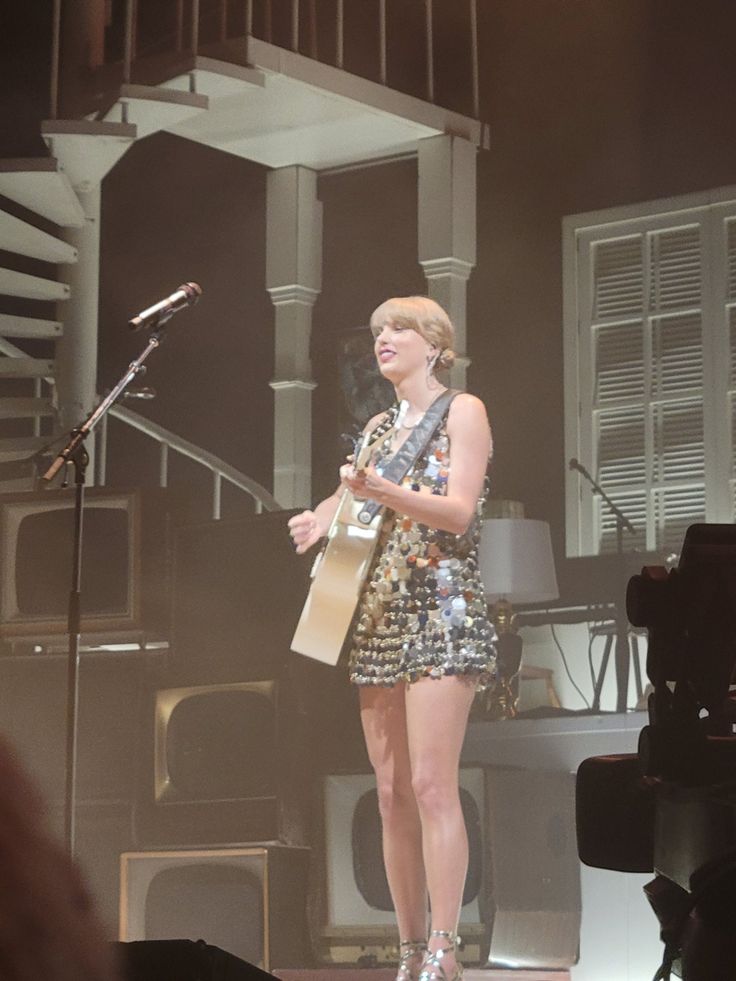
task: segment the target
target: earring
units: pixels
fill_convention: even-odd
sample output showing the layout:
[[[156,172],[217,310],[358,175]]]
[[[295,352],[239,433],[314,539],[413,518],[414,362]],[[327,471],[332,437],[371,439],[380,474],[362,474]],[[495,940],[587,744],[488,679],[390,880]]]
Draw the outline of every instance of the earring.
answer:
[[[435,380],[434,375],[434,370],[440,355],[440,351],[435,351],[435,353],[427,356],[426,365],[426,378],[428,386],[432,388],[432,382]]]

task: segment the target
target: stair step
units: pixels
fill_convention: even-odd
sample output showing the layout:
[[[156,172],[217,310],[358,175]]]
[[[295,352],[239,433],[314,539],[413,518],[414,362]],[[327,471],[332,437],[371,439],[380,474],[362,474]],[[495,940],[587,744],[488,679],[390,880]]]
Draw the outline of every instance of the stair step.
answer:
[[[43,339],[59,339],[63,334],[63,324],[59,321],[25,317],[5,314],[0,314],[0,337]]]
[[[61,120],[45,120],[41,125],[41,133],[53,156],[61,162],[73,187],[80,187],[89,182],[94,184],[102,180],[137,138],[136,126],[124,123],[82,120]]]
[[[62,227],[82,227],[85,223],[84,211],[68,177],[55,158],[13,158],[0,161],[0,194],[29,210]]]
[[[165,88],[126,84],[121,87],[118,101],[111,108],[104,119],[108,121],[120,123],[135,123],[138,138],[160,131],[207,110],[209,101],[206,96],[186,91]]]
[[[20,219],[0,210],[0,248],[13,253],[34,258],[51,263],[75,263],[78,259],[78,251],[74,247]]]
[[[70,295],[70,289],[67,284],[38,277],[8,269],[0,268],[0,294],[42,300],[55,301],[68,299]]]
[[[53,376],[55,368],[53,360],[33,358],[0,357],[0,378],[41,378]]]
[[[163,83],[163,88],[182,91],[190,91],[193,84],[195,92],[213,99],[236,95],[242,95],[252,90],[254,86],[262,88],[265,86],[265,75],[257,69],[203,56],[197,56],[192,70],[185,74],[177,76]]]
[[[26,453],[30,454],[35,453],[47,447],[51,441],[48,436],[30,436],[26,437],[8,437],[0,438],[0,453]]]
[[[42,416],[52,416],[56,413],[52,400],[48,398],[19,397],[0,398],[0,419],[36,418]]]

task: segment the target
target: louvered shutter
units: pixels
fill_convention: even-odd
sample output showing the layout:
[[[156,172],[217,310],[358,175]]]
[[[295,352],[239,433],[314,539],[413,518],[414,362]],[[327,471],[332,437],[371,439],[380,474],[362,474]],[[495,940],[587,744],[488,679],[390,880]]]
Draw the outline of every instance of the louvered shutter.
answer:
[[[568,457],[578,457],[636,528],[636,534],[624,533],[624,548],[678,549],[688,525],[706,520],[734,520],[736,492],[736,201],[725,201],[715,206],[667,207],[648,215],[646,204],[640,214],[580,216],[565,220],[565,350],[566,390],[566,448]],[[613,551],[617,546],[617,523],[605,501],[571,472],[567,492],[568,555]],[[728,468],[726,474],[717,447],[724,417],[727,421]],[[710,267],[720,261],[728,303],[713,303],[720,287]],[[715,380],[726,360],[730,371],[722,386]],[[727,505],[719,493],[723,480],[729,480]]]
[[[638,530],[636,545],[641,545],[646,534],[647,496],[646,424],[643,408],[646,393],[644,313],[645,309],[644,240],[641,234],[591,242],[593,301],[590,326],[593,366],[592,400],[589,408],[593,433],[592,460],[594,477]],[[617,526],[615,517],[600,495],[592,498],[594,535],[598,550],[607,551],[616,548]],[[626,545],[632,545],[628,535]]]
[[[699,214],[697,222],[680,227],[649,232],[650,257],[649,268],[649,323],[651,351],[649,413],[651,430],[652,466],[650,488],[653,499],[653,526],[648,529],[648,546],[667,551],[678,549],[688,524],[705,521],[705,470],[704,455],[702,306],[704,214]]]

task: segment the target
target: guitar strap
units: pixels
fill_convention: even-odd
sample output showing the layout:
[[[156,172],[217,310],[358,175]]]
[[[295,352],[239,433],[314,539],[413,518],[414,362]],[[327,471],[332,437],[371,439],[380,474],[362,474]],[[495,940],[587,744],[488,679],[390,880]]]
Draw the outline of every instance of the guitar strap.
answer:
[[[410,435],[392,457],[381,473],[382,477],[394,483],[398,484],[410,470],[425,449],[438,427],[452,401],[460,392],[454,389],[448,389],[437,397],[428,408]],[[359,522],[369,525],[377,512],[381,509],[382,505],[374,501],[368,500],[363,505],[358,515]]]

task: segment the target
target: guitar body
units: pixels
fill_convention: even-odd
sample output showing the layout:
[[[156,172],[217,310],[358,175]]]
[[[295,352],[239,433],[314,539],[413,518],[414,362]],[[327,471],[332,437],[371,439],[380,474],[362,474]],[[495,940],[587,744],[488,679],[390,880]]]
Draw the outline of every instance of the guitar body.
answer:
[[[378,511],[368,523],[359,521],[358,514],[364,506],[346,488],[327,534],[327,545],[316,561],[312,571],[312,584],[291,644],[293,651],[330,665],[336,665],[352,621],[363,584],[366,578],[375,550],[383,518],[383,510]],[[365,433],[355,455],[355,470],[363,470],[370,458],[374,441],[379,435],[376,431]],[[380,431],[381,438],[392,438],[403,420],[408,403],[403,402],[392,427]]]
[[[327,664],[336,665],[352,620],[376,548],[384,513],[380,510],[371,518],[371,509],[345,490],[327,535],[328,544],[316,562],[312,573],[313,581],[291,644],[292,650]],[[447,389],[426,411],[419,426],[406,443],[397,450],[383,473],[385,477],[397,483],[408,472],[434,430],[447,406],[456,393]],[[360,448],[356,450],[354,467],[359,471],[366,466],[376,440],[393,438],[402,426],[409,404],[403,399],[390,427],[365,433]],[[364,523],[357,517],[365,507]]]
[[[368,525],[360,523],[357,516],[362,506],[350,493],[345,492],[329,532],[327,545],[315,562],[311,587],[291,644],[293,651],[330,665],[336,665],[346,637],[376,548],[383,516],[380,511]]]

